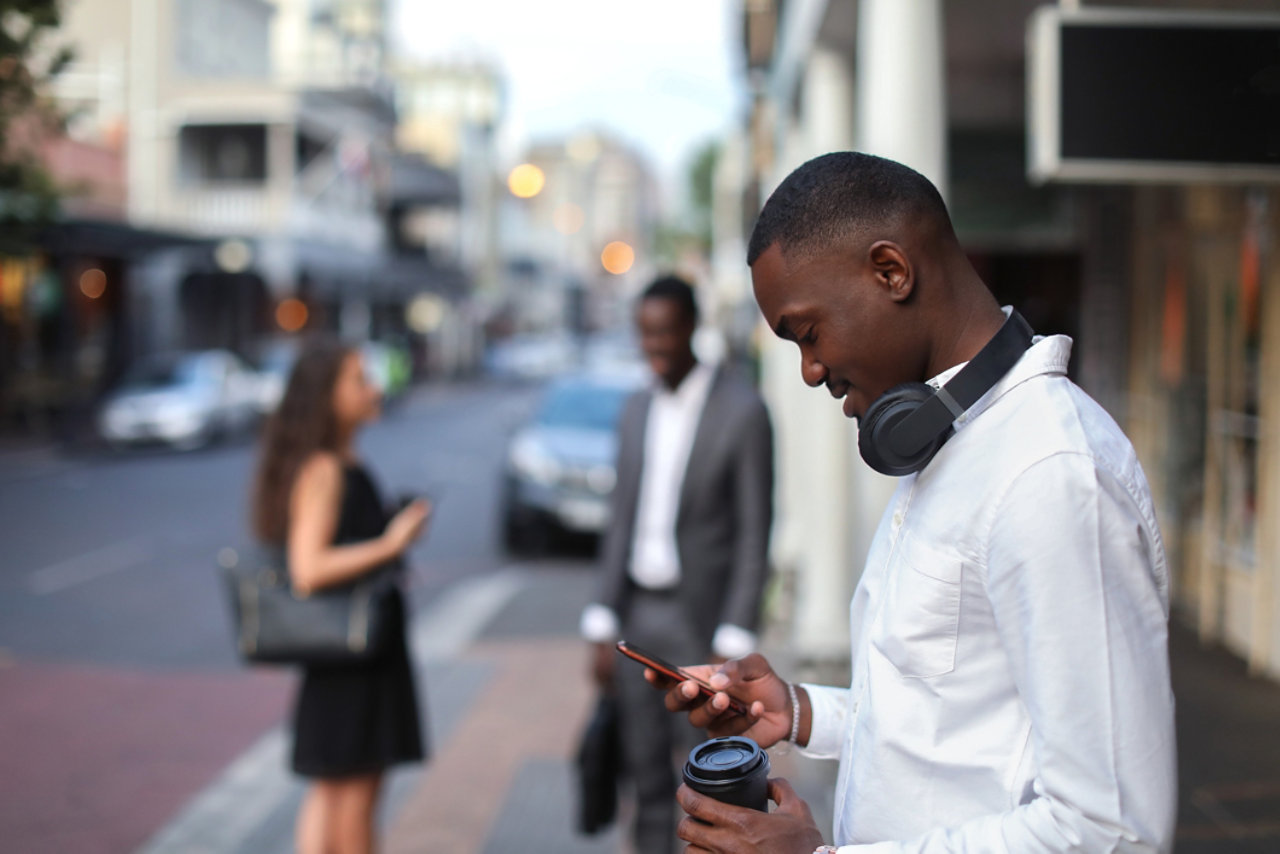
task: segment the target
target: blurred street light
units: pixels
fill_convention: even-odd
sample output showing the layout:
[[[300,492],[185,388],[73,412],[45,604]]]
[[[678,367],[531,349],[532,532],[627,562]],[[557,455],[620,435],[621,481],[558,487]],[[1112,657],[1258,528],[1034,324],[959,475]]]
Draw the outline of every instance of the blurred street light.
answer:
[[[534,197],[541,192],[545,184],[545,175],[540,168],[532,164],[527,163],[516,166],[508,175],[508,186],[512,194],[519,198],[525,199]]]
[[[406,323],[413,332],[420,334],[426,334],[437,331],[443,324],[445,317],[445,305],[439,297],[429,294],[422,294],[412,300],[406,310]]]
[[[576,234],[584,226],[585,218],[581,207],[572,203],[564,203],[557,208],[553,215],[553,224],[557,231],[564,235]]]
[[[279,303],[276,310],[276,320],[281,329],[287,332],[295,332],[301,330],[306,324],[309,313],[305,304],[297,298],[287,298]]]
[[[632,247],[623,241],[613,241],[606,245],[601,254],[601,263],[608,272],[617,275],[624,274],[630,270],[635,260],[635,253]]]
[[[221,271],[232,274],[241,273],[248,269],[253,259],[253,250],[245,241],[237,239],[230,239],[220,242],[214,250],[214,258],[216,263]]]
[[[90,299],[99,299],[104,295],[108,282],[107,275],[102,269],[90,268],[82,273],[79,279],[79,288],[82,294]]]

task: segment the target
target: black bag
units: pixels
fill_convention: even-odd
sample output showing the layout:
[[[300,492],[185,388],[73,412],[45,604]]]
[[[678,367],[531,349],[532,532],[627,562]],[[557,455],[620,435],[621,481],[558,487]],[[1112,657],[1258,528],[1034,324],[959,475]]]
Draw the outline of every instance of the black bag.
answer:
[[[292,589],[282,549],[260,549],[256,560],[244,560],[233,550],[225,548],[218,558],[229,593],[237,647],[244,660],[254,663],[308,665],[362,663],[379,655],[387,643],[390,600],[396,590],[395,579],[388,570],[373,571],[351,583],[321,590],[304,597]]]
[[[579,833],[593,835],[606,828],[613,822],[617,810],[618,782],[622,772],[622,748],[619,725],[618,701],[615,696],[601,695],[597,702],[594,714],[583,733],[577,757],[580,799],[578,819]]]

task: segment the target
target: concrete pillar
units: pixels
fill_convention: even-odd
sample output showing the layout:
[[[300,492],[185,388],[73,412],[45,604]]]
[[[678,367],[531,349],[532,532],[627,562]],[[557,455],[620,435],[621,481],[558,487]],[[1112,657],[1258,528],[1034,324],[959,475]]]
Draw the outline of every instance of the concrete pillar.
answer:
[[[848,652],[848,605],[858,567],[850,565],[850,457],[852,426],[825,391],[808,388],[800,378],[797,348],[766,331],[762,370],[766,395],[771,404],[777,433],[779,485],[774,561],[794,578],[791,633],[793,652],[801,660],[826,661],[843,657]],[[802,97],[795,124],[784,137],[776,184],[799,163],[826,152],[852,148],[854,87],[850,59],[834,51],[817,46],[810,51],[803,76]]]
[[[897,160],[926,175],[946,197],[947,174],[946,151],[945,49],[941,0],[859,0],[857,34],[857,143],[860,150]]]
[[[860,0],[858,11],[856,73],[856,149],[902,162],[929,178],[945,198],[947,194],[945,56],[941,0]],[[860,573],[881,515],[898,481],[872,471],[861,461],[856,448],[856,432],[851,430],[850,455],[853,461],[850,479],[849,561]]]

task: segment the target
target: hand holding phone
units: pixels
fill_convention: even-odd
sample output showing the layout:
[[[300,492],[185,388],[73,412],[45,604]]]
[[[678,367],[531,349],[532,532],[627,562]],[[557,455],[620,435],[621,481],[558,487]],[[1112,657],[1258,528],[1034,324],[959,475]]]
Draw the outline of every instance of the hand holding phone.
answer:
[[[708,700],[718,692],[702,679],[622,639],[617,644],[617,651],[643,664],[647,667],[676,682],[692,681],[699,687],[699,693]],[[739,715],[748,716],[747,705],[730,696],[729,709]]]

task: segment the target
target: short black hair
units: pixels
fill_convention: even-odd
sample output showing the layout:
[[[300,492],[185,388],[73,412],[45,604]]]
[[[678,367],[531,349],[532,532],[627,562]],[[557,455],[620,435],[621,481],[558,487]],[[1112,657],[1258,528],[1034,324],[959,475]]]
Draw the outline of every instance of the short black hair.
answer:
[[[945,233],[952,233],[952,225],[944,201],[935,186],[920,173],[896,161],[860,152],[835,152],[812,159],[793,171],[770,196],[756,222],[749,242],[747,262],[751,266],[771,245],[778,244],[784,255],[807,252],[832,243],[867,225],[885,225],[905,218],[930,220]]]
[[[657,299],[666,299],[671,300],[677,304],[691,324],[696,327],[699,319],[699,310],[692,285],[684,279],[675,275],[664,275],[654,280],[641,294],[640,300]]]

